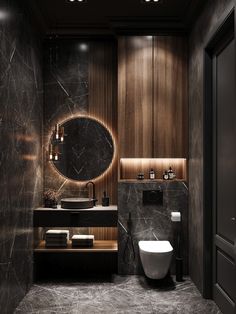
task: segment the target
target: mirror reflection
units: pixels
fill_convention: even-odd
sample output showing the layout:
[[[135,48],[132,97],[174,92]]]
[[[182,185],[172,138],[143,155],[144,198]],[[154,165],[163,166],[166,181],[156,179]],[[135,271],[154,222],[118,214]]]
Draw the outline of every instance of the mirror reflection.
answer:
[[[78,117],[67,121],[59,126],[59,125],[56,126],[55,131],[51,138],[49,153],[50,158],[57,170],[64,176],[70,179],[78,181],[86,181],[94,179],[103,174],[109,167],[112,161],[114,153],[114,144],[112,136],[107,128],[101,123],[94,119],[86,117]]]

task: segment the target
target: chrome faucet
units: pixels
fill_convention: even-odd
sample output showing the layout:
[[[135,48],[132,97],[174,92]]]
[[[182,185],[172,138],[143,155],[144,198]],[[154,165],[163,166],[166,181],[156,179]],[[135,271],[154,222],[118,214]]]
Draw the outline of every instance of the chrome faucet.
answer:
[[[90,181],[86,184],[86,188],[88,188],[89,184],[92,184],[93,188],[93,194],[92,198],[94,206],[96,206],[96,202],[99,200],[96,199],[95,184],[95,183],[91,181]]]

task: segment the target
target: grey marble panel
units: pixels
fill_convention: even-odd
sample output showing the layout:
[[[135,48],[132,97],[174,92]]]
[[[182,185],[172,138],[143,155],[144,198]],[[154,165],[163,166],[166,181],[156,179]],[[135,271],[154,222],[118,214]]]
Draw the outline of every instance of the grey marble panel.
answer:
[[[165,314],[165,313],[172,314],[180,313],[187,314],[191,313],[196,314],[204,314],[208,313],[215,314],[222,314],[213,301],[203,299],[193,284],[187,277],[183,283],[176,283],[170,278],[159,282],[147,280],[144,276],[115,276],[97,279],[93,277],[85,280],[81,279],[70,283],[39,283],[34,285],[14,313],[18,314],[55,313],[59,314],[66,313],[78,314],[76,313],[91,314],[100,313],[105,314],[116,313]]]
[[[78,186],[57,173],[48,162],[48,156],[49,142],[56,123],[64,121],[65,119],[72,118],[76,115],[88,113],[88,91],[89,69],[89,43],[85,40],[53,40],[44,46],[44,134],[43,142],[44,158],[44,190],[53,189],[62,193],[61,197],[78,196],[87,196],[83,190],[84,187]],[[87,49],[81,50],[81,45],[85,45]]]
[[[229,0],[225,1],[219,0],[207,0],[204,9],[195,24],[192,31],[189,36],[189,221],[190,231],[189,236],[190,268],[190,274],[195,283],[202,292],[203,286],[203,111],[204,95],[203,91],[204,73],[204,59],[203,54],[209,36],[221,17],[227,15],[235,4],[235,0]]]
[[[138,242],[141,240],[169,240],[174,246],[174,237],[173,239],[175,225],[171,221],[170,217],[172,211],[180,211],[182,215],[182,240],[184,263],[184,272],[188,274],[188,189],[184,182],[175,180],[177,181],[133,182],[119,182],[118,189],[118,217],[119,222],[118,227],[118,243],[119,247],[118,256],[118,270],[119,274],[142,274],[143,272],[139,256]],[[160,188],[163,192],[163,205],[143,205],[143,190],[156,190]],[[131,215],[132,222],[131,233],[132,238],[127,234],[128,230],[128,224],[129,212]]]
[[[0,39],[0,179],[0,289],[0,314],[11,313],[28,290],[32,283],[33,268],[32,255],[32,210],[41,203],[42,193],[42,143],[41,139],[42,129],[42,97],[43,96],[40,43],[35,40],[35,34],[29,23],[26,12],[23,8],[22,1],[13,1],[1,0]]]
[[[85,44],[89,48],[89,43],[83,40],[69,41],[63,41],[54,41],[44,46],[44,76],[45,98],[45,104],[44,121],[46,129],[52,127],[57,120],[75,114],[88,113],[88,51],[79,49],[81,44]]]

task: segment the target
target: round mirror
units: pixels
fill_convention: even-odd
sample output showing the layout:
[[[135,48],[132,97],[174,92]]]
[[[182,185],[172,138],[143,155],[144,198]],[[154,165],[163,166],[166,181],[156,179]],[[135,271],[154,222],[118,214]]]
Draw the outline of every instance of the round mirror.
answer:
[[[78,181],[86,181],[94,179],[103,174],[109,167],[112,162],[114,153],[114,144],[112,136],[106,127],[95,119],[84,117],[78,117],[67,121],[59,126],[57,125],[54,133],[51,139],[50,148],[50,158],[57,170],[64,176],[70,179]],[[58,134],[62,131],[62,135]]]

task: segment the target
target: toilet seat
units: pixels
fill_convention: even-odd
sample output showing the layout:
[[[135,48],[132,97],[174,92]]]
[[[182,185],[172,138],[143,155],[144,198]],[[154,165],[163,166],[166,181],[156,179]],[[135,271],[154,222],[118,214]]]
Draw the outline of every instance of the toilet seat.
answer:
[[[161,241],[158,240],[154,241],[139,241],[139,252],[142,265],[146,276],[151,279],[160,279],[164,278],[167,274],[171,263],[173,252],[173,248],[169,241]]]
[[[168,253],[173,251],[173,247],[171,245],[169,241],[162,241],[156,240],[158,241],[139,241],[139,246],[140,250],[141,250],[145,253],[154,253],[152,254],[159,253]]]

